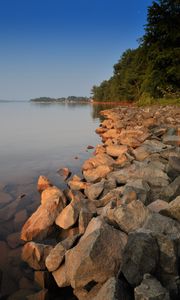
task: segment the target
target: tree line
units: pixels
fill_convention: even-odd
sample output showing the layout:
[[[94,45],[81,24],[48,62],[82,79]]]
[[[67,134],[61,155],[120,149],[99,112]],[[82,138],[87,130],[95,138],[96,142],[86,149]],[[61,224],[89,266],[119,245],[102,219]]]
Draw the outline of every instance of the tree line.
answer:
[[[168,98],[180,98],[180,0],[158,0],[152,2],[152,5],[148,7],[147,16],[147,22],[144,35],[139,41],[139,47],[136,49],[129,49],[124,52],[119,60],[114,66],[113,76],[109,80],[105,80],[98,86],[93,86],[92,91],[92,97],[94,101],[107,102],[116,101],[114,102],[125,101],[136,101],[149,99]]]

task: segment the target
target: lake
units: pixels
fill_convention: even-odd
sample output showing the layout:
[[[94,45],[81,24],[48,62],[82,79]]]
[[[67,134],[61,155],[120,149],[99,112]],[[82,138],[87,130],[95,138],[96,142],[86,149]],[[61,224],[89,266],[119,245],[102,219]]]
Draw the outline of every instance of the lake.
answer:
[[[29,216],[33,213],[40,203],[40,196],[36,189],[37,180],[39,175],[47,175],[55,185],[63,188],[65,184],[57,171],[61,167],[69,167],[73,173],[81,174],[81,168],[82,162],[92,154],[93,150],[86,149],[88,145],[94,146],[101,142],[95,131],[99,124],[98,111],[106,107],[93,106],[89,104],[84,105],[46,104],[40,104],[28,102],[0,102],[0,254],[0,282],[2,277],[0,297],[12,294],[12,300],[15,292],[20,293],[20,299],[24,299],[24,293],[36,289],[33,284],[33,273],[21,260],[21,256],[22,244],[20,240],[20,233],[22,226]],[[62,299],[71,299],[69,298],[64,298],[65,292]]]
[[[25,179],[24,177],[33,178],[43,172],[56,172],[58,168],[67,164],[74,166],[78,164],[73,157],[77,157],[83,160],[87,155],[86,148],[89,144],[94,145],[99,142],[99,138],[95,133],[95,129],[98,125],[98,119],[92,119],[93,109],[91,105],[84,105],[44,104],[39,104],[27,102],[10,102],[6,103],[0,103],[0,182],[19,182]]]

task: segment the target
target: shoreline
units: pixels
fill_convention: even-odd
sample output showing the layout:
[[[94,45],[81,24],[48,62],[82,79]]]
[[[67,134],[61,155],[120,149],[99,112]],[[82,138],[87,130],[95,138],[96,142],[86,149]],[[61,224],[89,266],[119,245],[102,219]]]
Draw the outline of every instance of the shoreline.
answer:
[[[157,285],[164,298],[170,294],[172,299],[176,299],[179,287],[174,280],[178,276],[177,265],[177,253],[173,252],[172,257],[173,263],[156,258],[166,244],[170,243],[170,235],[175,233],[176,241],[180,239],[178,234],[179,226],[179,194],[180,188],[179,177],[180,173],[178,168],[180,159],[179,151],[180,139],[180,109],[168,107],[148,108],[127,107],[105,110],[101,114],[106,118],[95,131],[101,136],[103,143],[95,148],[95,155],[84,162],[82,169],[83,178],[75,175],[68,180],[68,188],[64,193],[45,177],[40,177],[38,183],[38,189],[41,195],[41,204],[23,226],[21,234],[21,239],[26,242],[22,256],[23,260],[31,266],[42,280],[34,280],[40,283],[39,297],[54,299],[51,295],[53,286],[56,281],[55,295],[53,297],[57,297],[63,293],[64,299],[70,299],[89,300],[93,299],[102,300],[110,285],[112,293],[107,299],[111,300],[117,292],[119,298],[121,293],[132,300],[134,293],[138,299],[139,293],[143,293],[143,286],[142,282],[148,284],[150,290]],[[136,254],[148,267],[140,270],[140,260],[136,267],[136,281],[129,272],[133,266],[133,253],[131,253],[131,247],[137,250]],[[172,284],[168,285],[165,275],[168,263],[171,270],[167,275]],[[165,239],[162,229],[157,226],[159,221],[163,223],[163,230],[168,231]],[[138,254],[142,247],[147,253]],[[91,282],[95,283],[86,290],[86,286]],[[155,271],[160,268],[164,271],[159,274]],[[52,287],[48,284],[50,276],[52,279]],[[148,250],[151,243],[155,245],[153,249]],[[27,297],[34,300],[37,295]],[[148,264],[149,260],[153,261],[153,266]],[[67,298],[65,293],[69,293],[71,298]],[[89,261],[89,257],[93,257],[93,262]],[[116,287],[121,285],[121,291]],[[98,252],[94,251],[95,244]],[[146,272],[152,275],[145,276]],[[77,298],[73,297],[73,291]],[[172,231],[167,226],[172,227]]]

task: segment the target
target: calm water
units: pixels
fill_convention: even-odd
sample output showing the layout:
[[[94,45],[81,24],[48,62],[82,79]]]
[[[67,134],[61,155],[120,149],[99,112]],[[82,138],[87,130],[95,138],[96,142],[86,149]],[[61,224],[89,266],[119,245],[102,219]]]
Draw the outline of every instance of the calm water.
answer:
[[[80,174],[82,162],[91,155],[92,150],[87,150],[88,145],[94,146],[100,142],[99,138],[95,133],[95,129],[99,124],[98,111],[106,107],[102,107],[88,105],[36,104],[25,102],[10,102],[8,103],[0,103],[0,283],[0,299],[9,299],[7,295],[11,295],[11,299],[26,299],[25,296],[33,293],[39,289],[34,283],[34,275],[31,269],[27,265],[22,262],[21,257],[22,246],[20,238],[20,232],[24,223],[40,204],[40,196],[36,189],[37,178],[41,174],[48,176],[56,186],[64,187],[63,179],[56,173],[59,168],[67,166],[75,173]],[[66,291],[62,290],[62,300],[76,299],[69,297],[69,293],[72,294],[71,290]],[[14,211],[13,207],[20,195],[24,195],[23,196]],[[52,294],[52,299],[55,299]]]
[[[56,172],[58,168],[66,165],[74,167],[80,163],[73,158],[77,156],[80,160],[86,158],[88,154],[86,150],[87,145],[94,145],[99,142],[99,138],[95,133],[95,129],[98,125],[98,119],[93,119],[93,109],[91,105],[87,105],[39,104],[20,102],[11,102],[7,103],[0,103],[0,182],[17,182],[33,178],[43,172],[52,174]]]

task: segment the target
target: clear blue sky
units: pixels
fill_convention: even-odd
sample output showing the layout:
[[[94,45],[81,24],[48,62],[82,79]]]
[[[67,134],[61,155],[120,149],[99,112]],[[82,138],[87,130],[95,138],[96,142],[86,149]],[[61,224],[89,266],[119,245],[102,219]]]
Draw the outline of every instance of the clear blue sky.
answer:
[[[147,7],[153,2],[149,0],[33,0],[0,0],[0,99],[13,99],[26,100],[34,97],[45,96],[58,97],[72,95],[81,96],[89,96],[91,88],[94,84],[99,84],[102,80],[107,79],[112,75],[113,70],[113,66],[119,59],[123,51],[129,48],[135,48],[138,46],[137,39],[142,36],[144,31],[143,26],[146,22]]]

